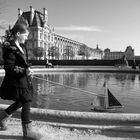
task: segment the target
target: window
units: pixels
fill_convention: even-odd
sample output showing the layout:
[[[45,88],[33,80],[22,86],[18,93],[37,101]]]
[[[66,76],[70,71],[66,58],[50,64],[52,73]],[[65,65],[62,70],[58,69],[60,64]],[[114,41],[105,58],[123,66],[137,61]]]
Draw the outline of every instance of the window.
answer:
[[[43,47],[43,43],[41,41],[40,43],[40,47]]]
[[[36,39],[36,32],[33,32],[33,38]]]
[[[32,32],[32,39],[34,39],[34,32]]]
[[[37,47],[36,46],[36,42],[32,42],[33,48]]]
[[[42,39],[42,33],[40,33],[40,39]]]
[[[30,42],[28,45],[29,48],[32,48],[33,46],[33,42]]]
[[[48,35],[48,41],[50,41],[50,35]]]
[[[30,31],[29,35],[29,39],[32,39],[32,33]]]
[[[44,40],[46,40],[46,34],[44,34]]]

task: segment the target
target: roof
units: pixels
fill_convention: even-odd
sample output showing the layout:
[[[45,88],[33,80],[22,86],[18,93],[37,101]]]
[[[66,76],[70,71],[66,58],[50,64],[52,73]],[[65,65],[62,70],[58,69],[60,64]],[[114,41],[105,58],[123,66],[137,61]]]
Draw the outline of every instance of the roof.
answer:
[[[28,25],[30,26],[28,27],[32,26],[33,27],[37,27],[38,26],[43,27],[44,25],[43,14],[40,12],[35,10],[33,14],[33,18],[32,23],[30,23],[31,17],[31,11],[25,12],[22,13],[22,14],[18,19],[16,23],[18,23],[21,22],[19,23],[23,22]]]

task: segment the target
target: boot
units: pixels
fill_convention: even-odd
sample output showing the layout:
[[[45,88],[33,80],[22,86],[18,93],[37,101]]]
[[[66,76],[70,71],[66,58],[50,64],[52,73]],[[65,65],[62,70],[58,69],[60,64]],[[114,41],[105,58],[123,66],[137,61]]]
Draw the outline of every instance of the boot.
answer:
[[[23,135],[23,139],[34,140],[39,140],[44,136],[42,134],[36,131],[36,132],[32,129],[32,125],[33,124],[29,123],[24,124],[26,123],[22,123]]]
[[[0,130],[7,130],[6,120],[13,115],[9,115],[4,111],[3,110],[0,114]]]

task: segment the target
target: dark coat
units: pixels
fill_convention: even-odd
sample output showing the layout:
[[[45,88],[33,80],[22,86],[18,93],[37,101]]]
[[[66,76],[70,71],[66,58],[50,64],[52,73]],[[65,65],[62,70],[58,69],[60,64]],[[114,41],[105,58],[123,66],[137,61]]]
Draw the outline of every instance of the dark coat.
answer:
[[[32,99],[33,90],[32,86],[31,79],[28,75],[27,77],[26,71],[28,67],[27,61],[26,58],[26,52],[24,49],[24,54],[20,51],[16,44],[12,41],[10,42],[8,42],[4,43],[3,48],[3,56],[4,62],[5,76],[0,89],[0,97],[3,99],[7,99],[16,101],[21,99],[22,97],[22,100],[27,101]]]

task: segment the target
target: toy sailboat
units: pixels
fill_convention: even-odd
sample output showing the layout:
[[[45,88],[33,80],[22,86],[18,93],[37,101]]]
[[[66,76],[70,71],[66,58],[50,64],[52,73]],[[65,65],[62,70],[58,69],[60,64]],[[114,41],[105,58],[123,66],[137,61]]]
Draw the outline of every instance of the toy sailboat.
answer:
[[[120,110],[124,107],[122,105],[115,97],[111,92],[107,86],[106,81],[103,86],[104,88],[104,94],[106,95],[102,96],[96,96],[91,104],[92,106],[91,110],[97,112],[112,112],[117,111],[115,112],[122,111]]]

